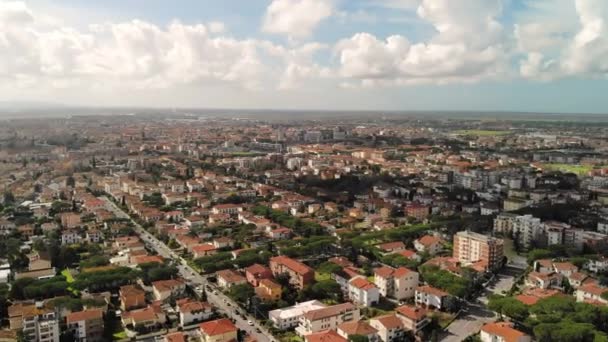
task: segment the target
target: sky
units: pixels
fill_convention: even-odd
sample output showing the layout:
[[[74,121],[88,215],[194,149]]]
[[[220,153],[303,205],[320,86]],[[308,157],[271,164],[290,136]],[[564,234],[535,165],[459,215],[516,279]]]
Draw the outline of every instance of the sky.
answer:
[[[608,0],[102,0],[0,0],[0,101],[35,101],[88,106],[122,106],[361,110],[446,110],[608,113]]]

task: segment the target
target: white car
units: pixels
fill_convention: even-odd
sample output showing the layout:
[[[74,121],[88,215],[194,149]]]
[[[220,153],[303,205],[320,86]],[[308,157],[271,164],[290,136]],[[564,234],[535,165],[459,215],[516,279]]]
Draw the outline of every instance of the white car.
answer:
[[[252,326],[255,324],[250,320],[247,321],[248,325]]]

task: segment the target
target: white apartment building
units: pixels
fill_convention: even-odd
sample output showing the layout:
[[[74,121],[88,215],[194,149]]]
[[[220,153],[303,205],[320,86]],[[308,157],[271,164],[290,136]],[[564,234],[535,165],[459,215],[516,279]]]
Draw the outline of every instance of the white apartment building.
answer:
[[[281,330],[286,330],[295,327],[299,324],[300,317],[309,311],[324,308],[326,307],[326,305],[316,300],[299,303],[293,306],[279,309],[273,310],[269,312],[269,318],[273,323],[274,327]]]
[[[380,298],[380,295],[378,287],[363,277],[355,277],[349,281],[348,289],[349,299],[354,303],[361,306],[368,307],[372,306],[378,303]]]
[[[521,247],[527,249],[531,247],[536,240],[537,242],[543,230],[540,218],[533,217],[532,215],[524,215],[516,217],[513,223],[513,238],[518,240]]]
[[[356,321],[360,320],[360,312],[358,308],[351,303],[344,303],[309,311],[301,316],[298,327],[295,330],[299,336],[304,336],[313,333],[325,330],[335,330],[341,324],[345,322]]]
[[[381,295],[385,297],[391,297],[400,300],[414,297],[416,288],[419,284],[419,274],[416,272],[403,267],[396,269],[388,266],[384,266],[374,270],[374,283],[378,288]]]

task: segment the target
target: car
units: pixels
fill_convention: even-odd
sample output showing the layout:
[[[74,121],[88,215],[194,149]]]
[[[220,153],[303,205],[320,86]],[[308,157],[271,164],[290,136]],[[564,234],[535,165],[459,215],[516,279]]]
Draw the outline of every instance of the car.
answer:
[[[256,332],[259,333],[261,333],[261,329],[260,328],[256,328]]]
[[[250,320],[248,320],[247,323],[248,325],[252,326],[255,324]]]

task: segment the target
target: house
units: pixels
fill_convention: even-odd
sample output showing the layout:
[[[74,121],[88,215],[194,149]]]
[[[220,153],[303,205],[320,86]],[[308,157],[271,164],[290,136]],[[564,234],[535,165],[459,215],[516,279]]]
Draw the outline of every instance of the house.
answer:
[[[482,342],[531,342],[532,340],[530,336],[525,334],[522,332],[513,328],[513,323],[505,322],[497,322],[493,323],[489,323],[482,326],[480,333],[480,338]]]
[[[217,204],[219,205],[215,205],[212,209],[212,213],[215,214],[231,214],[229,215],[237,214],[243,211],[243,207],[241,205],[235,204]]]
[[[314,270],[308,266],[300,262],[285,256],[278,256],[270,259],[270,267],[272,274],[276,277],[282,274],[288,274],[291,284],[295,286],[300,290],[314,282]]]
[[[171,333],[170,333],[164,336],[163,342],[188,342],[187,335],[180,331],[177,332]]]
[[[387,315],[379,316],[374,318],[370,320],[370,324],[373,328],[377,330],[379,341],[384,342],[397,342],[405,340],[405,331],[403,323],[395,314],[389,314]]]
[[[176,304],[179,317],[180,326],[183,327],[199,322],[209,319],[214,313],[212,305],[206,302],[197,301],[187,298],[176,301]]]
[[[61,233],[61,241],[62,245],[67,245],[79,243],[81,239],[80,233],[76,230],[66,230]]]
[[[82,311],[69,313],[66,317],[67,330],[72,330],[74,341],[83,342],[99,342],[104,340],[104,328],[103,311],[100,309],[91,309]]]
[[[304,336],[304,342],[347,342],[349,341],[334,330],[326,330]]]
[[[403,267],[398,268],[396,269],[389,266],[383,266],[374,270],[374,283],[378,288],[381,295],[385,297],[391,297],[400,300],[411,298],[415,296],[415,290],[419,284],[419,274],[416,272]]]
[[[351,303],[344,303],[308,311],[300,317],[299,325],[295,330],[299,336],[306,336],[308,334],[330,329],[335,329],[342,323],[350,321],[358,321],[360,318],[360,313],[358,308]]]
[[[227,237],[218,237],[213,240],[213,244],[217,249],[226,248],[231,248],[234,246],[234,242],[231,238]]]
[[[79,214],[73,213],[64,213],[60,215],[61,224],[64,228],[71,229],[76,227],[80,225],[81,223],[81,218]]]
[[[351,301],[357,305],[368,307],[375,305],[379,302],[380,293],[378,287],[376,286],[365,278],[360,276],[349,280],[348,295]]]
[[[434,236],[426,235],[414,241],[414,246],[417,251],[423,253],[427,253],[432,256],[437,254],[442,248],[442,242],[441,238]]]
[[[238,272],[231,269],[226,269],[228,270],[223,270],[216,272],[218,285],[224,289],[228,289],[236,285],[241,285],[247,283],[247,279]]]
[[[604,299],[601,295],[608,291],[608,288],[601,287],[594,283],[588,283],[590,284],[585,284],[579,287],[576,291],[576,298],[577,302],[584,302],[600,304],[604,305],[608,304],[608,300]]]
[[[569,262],[554,262],[553,265],[553,269],[555,272],[560,274],[566,277],[570,277],[574,273],[578,272],[578,267],[573,264]]]
[[[428,310],[424,308],[417,307],[409,305],[399,306],[395,311],[397,316],[403,323],[404,329],[412,332],[415,334],[422,330],[425,326],[431,322],[430,318],[428,316]]]
[[[145,295],[145,291],[133,285],[122,286],[119,290],[119,296],[121,304],[121,309],[124,311],[145,307],[146,306]]]
[[[352,336],[362,336],[367,337],[369,342],[376,342],[378,338],[377,335],[378,331],[374,328],[368,323],[364,321],[351,321],[340,324],[337,329],[337,333],[341,336],[347,339]]]
[[[212,255],[217,253],[217,249],[214,245],[209,243],[204,243],[206,244],[199,244],[192,247],[191,246],[191,251],[193,255],[193,258],[200,258],[205,256]]]
[[[247,280],[252,286],[257,287],[260,280],[263,279],[272,279],[272,272],[269,268],[259,264],[253,264],[245,269],[245,273]]]
[[[125,327],[131,327],[135,329],[153,329],[166,322],[166,316],[164,312],[159,303],[155,303],[150,305],[147,307],[130,311],[123,312],[121,318],[122,322]]]
[[[525,282],[527,286],[535,287],[543,289],[547,289],[555,287],[560,287],[564,278],[561,274],[553,272],[549,273],[530,272],[527,277]]]
[[[444,309],[446,299],[451,296],[448,293],[441,290],[428,285],[424,286],[420,286],[416,289],[415,296],[415,300],[416,304],[429,308],[435,308],[439,310]]]
[[[153,293],[156,300],[160,301],[164,301],[170,298],[178,298],[184,294],[186,289],[186,285],[184,281],[179,279],[171,279],[167,280],[163,280],[152,282]]]
[[[414,251],[412,250],[407,249],[403,251],[396,253],[398,254],[406,258],[406,259],[413,260],[417,262],[418,262],[422,261],[422,257]]]
[[[237,340],[237,328],[229,319],[223,318],[221,319],[215,320],[202,323],[199,326],[199,331],[201,338],[201,342],[233,342]]]
[[[386,254],[384,255],[389,254],[401,252],[406,250],[406,247],[404,243],[400,241],[397,241],[393,242],[389,242],[380,244],[376,246],[376,247],[380,249],[381,253]]]
[[[255,288],[255,292],[258,297],[265,301],[275,301],[280,299],[282,294],[282,289],[281,285],[277,283],[270,279],[261,279],[259,282],[259,286]]]
[[[326,305],[316,300],[312,300],[306,302],[298,303],[294,306],[278,309],[273,310],[269,312],[269,319],[273,324],[274,327],[281,330],[286,330],[295,327],[299,324],[300,318],[301,316],[310,311],[318,309],[325,308]]]
[[[98,243],[102,241],[103,240],[103,236],[102,232],[96,229],[91,229],[86,232],[86,240],[90,243]]]

